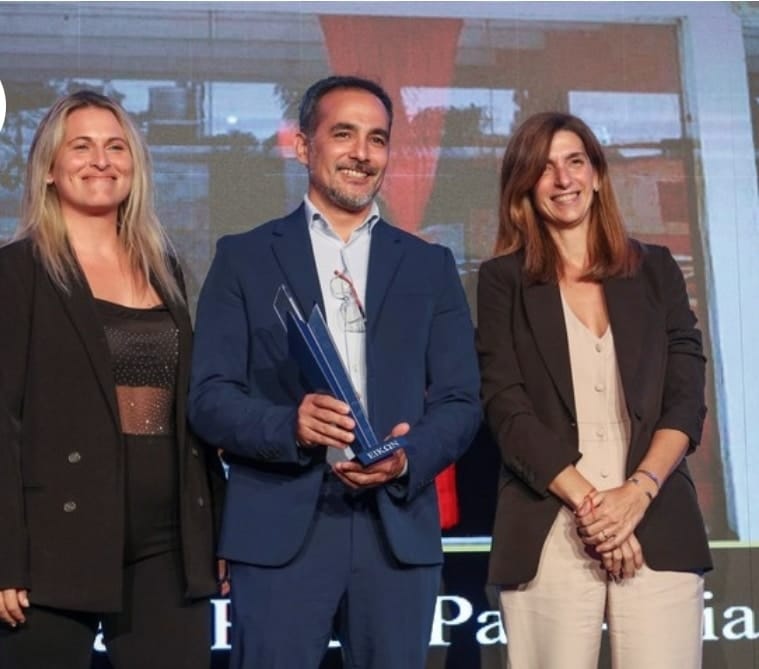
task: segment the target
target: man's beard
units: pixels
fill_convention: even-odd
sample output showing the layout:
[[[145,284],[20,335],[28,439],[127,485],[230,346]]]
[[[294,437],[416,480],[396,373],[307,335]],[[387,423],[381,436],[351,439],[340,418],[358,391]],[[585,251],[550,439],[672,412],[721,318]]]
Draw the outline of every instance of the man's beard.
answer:
[[[363,209],[369,205],[373,200],[379,188],[379,184],[368,193],[353,195],[332,187],[327,188],[325,194],[332,203],[346,210],[355,212]]]

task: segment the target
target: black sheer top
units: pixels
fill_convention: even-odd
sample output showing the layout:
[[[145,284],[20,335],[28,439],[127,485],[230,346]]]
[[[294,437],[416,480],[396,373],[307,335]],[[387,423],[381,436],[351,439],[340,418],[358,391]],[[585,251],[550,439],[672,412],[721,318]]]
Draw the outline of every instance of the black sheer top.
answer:
[[[125,559],[127,563],[176,549],[178,545],[178,468],[174,428],[175,414],[174,407],[176,379],[179,359],[179,333],[168,308],[136,309],[101,300],[95,300],[110,350],[122,431],[125,445]]]
[[[162,306],[150,309],[131,308],[102,300],[96,300],[111,353],[122,430],[123,434],[142,435],[168,435],[173,434],[175,386],[179,353],[179,333],[167,308]]]

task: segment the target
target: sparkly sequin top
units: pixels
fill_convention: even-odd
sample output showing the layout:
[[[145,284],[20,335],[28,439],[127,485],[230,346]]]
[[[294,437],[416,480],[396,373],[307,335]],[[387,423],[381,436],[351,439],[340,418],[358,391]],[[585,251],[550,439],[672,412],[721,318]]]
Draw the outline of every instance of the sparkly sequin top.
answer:
[[[174,407],[175,385],[179,354],[179,332],[167,308],[163,306],[150,309],[131,308],[102,300],[96,300],[111,354],[122,432],[128,435],[172,435],[174,430]]]

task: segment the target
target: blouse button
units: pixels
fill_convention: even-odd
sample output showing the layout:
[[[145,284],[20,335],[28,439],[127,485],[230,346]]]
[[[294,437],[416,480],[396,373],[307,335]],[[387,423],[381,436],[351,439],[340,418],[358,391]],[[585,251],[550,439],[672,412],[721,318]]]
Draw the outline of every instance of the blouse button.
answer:
[[[76,502],[72,501],[68,501],[64,503],[63,508],[64,512],[69,513],[70,513],[76,510],[77,506]]]
[[[597,392],[601,392],[604,391],[605,387],[604,384],[600,383],[599,383],[594,386],[594,390]]]
[[[595,349],[597,352],[601,352],[603,348],[601,343],[596,343],[595,345]]]
[[[69,453],[67,457],[68,462],[72,464],[75,464],[80,462],[82,458],[81,454],[77,451],[72,451],[74,452]]]
[[[199,497],[198,496],[197,501],[198,506],[203,507],[205,506],[205,501],[203,497]]]

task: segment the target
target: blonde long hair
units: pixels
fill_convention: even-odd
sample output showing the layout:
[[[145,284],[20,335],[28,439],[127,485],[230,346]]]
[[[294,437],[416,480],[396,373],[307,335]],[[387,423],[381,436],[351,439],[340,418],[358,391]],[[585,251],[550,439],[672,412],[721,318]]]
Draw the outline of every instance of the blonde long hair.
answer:
[[[133,271],[144,278],[146,286],[154,283],[164,294],[177,301],[184,301],[173,268],[173,248],[154,210],[151,160],[147,147],[140,133],[124,109],[112,99],[93,91],[83,90],[58,99],[45,115],[36,132],[29,151],[20,220],[13,240],[29,239],[38,257],[54,283],[67,292],[81,275],[78,263],[69,240],[56,189],[46,181],[64,137],[66,120],[74,110],[91,107],[108,110],[116,117],[124,131],[134,165],[132,186],[129,195],[118,207],[119,237]]]
[[[631,276],[638,269],[640,262],[640,247],[628,237],[614,193],[602,147],[590,128],[578,117],[558,112],[545,112],[532,115],[517,130],[508,144],[501,166],[499,224],[494,253],[500,255],[524,251],[524,270],[532,280],[544,282],[557,282],[562,275],[562,261],[558,250],[545,223],[541,221],[533,202],[533,190],[544,171],[553,137],[560,130],[572,131],[580,138],[598,179],[598,190],[591,205],[588,244],[589,264],[583,279],[597,281],[614,276]]]

